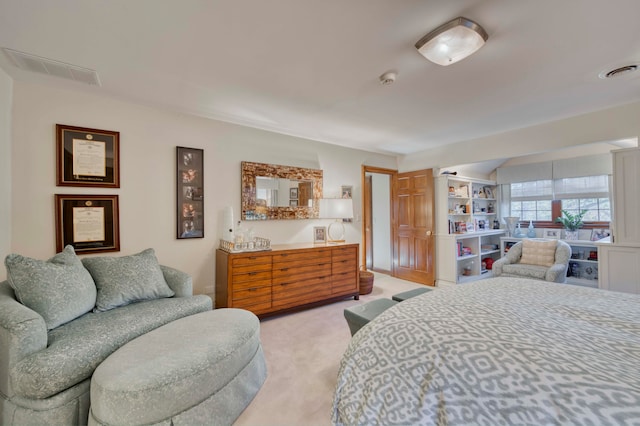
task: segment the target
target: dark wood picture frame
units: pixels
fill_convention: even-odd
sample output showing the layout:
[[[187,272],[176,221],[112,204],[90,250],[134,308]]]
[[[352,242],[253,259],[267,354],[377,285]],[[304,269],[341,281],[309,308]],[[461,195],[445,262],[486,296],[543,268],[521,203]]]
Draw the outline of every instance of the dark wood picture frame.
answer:
[[[82,254],[120,251],[119,222],[119,206],[118,195],[97,195],[55,194],[56,246],[57,253],[62,251],[66,245],[72,245],[77,254]]]
[[[119,132],[56,124],[56,132],[57,186],[99,187],[108,188],[120,188],[119,149]]]
[[[176,153],[177,175],[177,239],[204,238],[204,192],[203,159],[203,149],[182,147],[177,147]]]

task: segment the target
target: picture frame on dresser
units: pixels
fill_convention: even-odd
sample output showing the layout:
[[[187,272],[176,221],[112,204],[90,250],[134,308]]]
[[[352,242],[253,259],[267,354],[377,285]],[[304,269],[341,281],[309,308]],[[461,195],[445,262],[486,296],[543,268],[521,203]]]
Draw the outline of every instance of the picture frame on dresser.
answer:
[[[543,238],[550,239],[560,239],[561,233],[562,231],[559,229],[544,229],[543,232]]]
[[[119,148],[119,132],[115,131],[87,128],[60,124],[56,124],[56,186],[120,188]]]
[[[62,251],[67,244],[73,246],[76,254],[83,254],[120,251],[119,222],[119,210],[118,195],[88,195],[66,194],[55,194],[56,248],[57,252]]]
[[[182,147],[178,146],[176,150],[176,173],[177,199],[176,203],[177,215],[177,222],[176,235],[177,239],[204,238],[204,200],[203,149]]]
[[[314,244],[325,244],[327,241],[327,227],[323,226],[314,226],[313,231],[313,240]]]

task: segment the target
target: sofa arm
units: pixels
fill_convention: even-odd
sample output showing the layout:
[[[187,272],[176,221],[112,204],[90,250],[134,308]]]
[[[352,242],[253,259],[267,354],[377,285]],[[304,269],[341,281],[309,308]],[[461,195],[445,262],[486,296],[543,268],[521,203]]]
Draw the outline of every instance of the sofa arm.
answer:
[[[46,348],[48,335],[46,325],[42,317],[16,300],[14,293],[8,282],[0,282],[0,392],[9,397],[13,396],[9,381],[9,375],[10,367],[27,356]]]
[[[568,266],[568,264],[560,263],[556,263],[550,267],[547,271],[545,275],[545,280],[551,282],[562,283],[566,282],[566,277]]]
[[[165,279],[170,288],[175,292],[175,297],[188,297],[193,295],[193,285],[192,278],[189,274],[167,266],[160,265],[162,271]]]
[[[492,267],[493,276],[496,277],[502,275],[503,271],[503,266],[510,263],[506,257],[503,257],[493,262]]]

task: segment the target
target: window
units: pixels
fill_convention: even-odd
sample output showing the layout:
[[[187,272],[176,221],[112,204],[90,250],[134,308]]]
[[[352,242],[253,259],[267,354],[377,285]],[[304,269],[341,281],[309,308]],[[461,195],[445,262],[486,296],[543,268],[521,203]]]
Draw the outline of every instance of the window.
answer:
[[[546,221],[553,222],[560,214],[560,210],[564,209],[573,214],[578,213],[583,210],[588,210],[584,217],[584,222],[611,222],[611,206],[609,194],[609,176],[605,175],[570,178],[566,178],[513,183],[506,185],[510,195],[508,205],[510,209],[509,215],[518,216],[525,221]]]
[[[521,220],[530,221],[530,220],[537,221],[552,221],[552,213],[551,200],[541,200],[539,201],[511,201],[511,216],[519,216]]]
[[[560,200],[562,204],[562,208],[573,214],[577,214],[583,210],[588,210],[583,219],[585,222],[600,221],[606,222],[611,221],[611,210],[609,198],[578,198],[576,199],[564,199]]]

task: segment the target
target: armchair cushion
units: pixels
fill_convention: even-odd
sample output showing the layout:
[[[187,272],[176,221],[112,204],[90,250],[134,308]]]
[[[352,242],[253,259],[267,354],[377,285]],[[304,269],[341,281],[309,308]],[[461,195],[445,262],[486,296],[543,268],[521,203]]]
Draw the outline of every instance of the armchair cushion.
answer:
[[[94,307],[96,300],[96,286],[91,276],[75,253],[71,245],[65,247],[63,251],[46,261],[34,259],[16,254],[9,254],[5,260],[8,281],[14,291],[19,302],[41,315],[45,322],[47,329],[51,330],[76,318],[88,312]]]
[[[138,301],[149,300],[174,296],[175,292],[168,286],[153,249],[147,249],[137,254],[120,257],[102,257],[84,258],[82,262],[93,278],[97,288],[97,298],[94,312],[102,312]]]
[[[522,256],[520,260],[521,264],[535,265],[549,267],[555,263],[555,256],[557,245],[557,241],[553,240],[543,241],[539,241],[528,239],[522,240]]]

